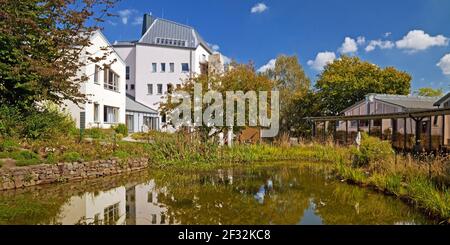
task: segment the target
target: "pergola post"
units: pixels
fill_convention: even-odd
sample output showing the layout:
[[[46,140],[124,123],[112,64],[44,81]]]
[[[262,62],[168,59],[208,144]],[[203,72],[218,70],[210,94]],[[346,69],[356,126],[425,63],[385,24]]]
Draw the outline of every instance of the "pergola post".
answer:
[[[370,137],[371,134],[371,128],[372,120],[369,119],[368,122],[368,133]]]
[[[339,121],[334,121],[333,134],[333,140],[336,145],[337,142],[337,122]]]
[[[407,119],[405,116],[404,121],[404,151],[406,151],[407,147]]]
[[[383,140],[383,119],[380,119],[381,123],[380,121],[380,139]]]
[[[323,142],[327,141],[326,140],[326,129],[327,121],[324,121],[323,124]]]
[[[398,132],[397,124],[397,120],[395,119],[391,119],[392,131],[392,142],[395,146],[395,144],[397,140],[397,130]]]
[[[428,131],[428,135],[429,143],[428,141],[429,145],[428,143],[429,152],[433,151],[432,150],[432,116],[429,117]]]
[[[445,144],[445,128],[446,116],[444,113],[442,116],[442,129],[441,142],[441,146],[442,148]]]
[[[348,142],[348,120],[345,121],[346,125],[345,139],[345,143],[347,146]]]
[[[415,149],[414,149],[417,154],[421,148],[421,129],[423,118],[413,118],[416,124],[415,131]]]
[[[314,139],[316,136],[316,121],[313,121],[312,128],[312,135],[311,140],[315,140]]]

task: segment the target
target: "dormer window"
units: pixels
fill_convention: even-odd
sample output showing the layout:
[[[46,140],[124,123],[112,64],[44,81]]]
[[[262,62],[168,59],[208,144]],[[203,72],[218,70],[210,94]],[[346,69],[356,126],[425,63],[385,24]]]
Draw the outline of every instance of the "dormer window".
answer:
[[[176,46],[181,47],[185,47],[186,45],[186,41],[184,40],[175,39],[167,38],[161,38],[159,37],[155,39],[156,44],[165,45]]]

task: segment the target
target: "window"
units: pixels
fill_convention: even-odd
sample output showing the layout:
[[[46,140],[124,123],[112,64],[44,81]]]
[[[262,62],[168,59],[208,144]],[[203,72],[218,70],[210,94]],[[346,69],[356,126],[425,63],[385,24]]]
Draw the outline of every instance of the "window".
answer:
[[[156,43],[159,44],[160,42],[160,38],[156,38]]]
[[[145,125],[149,128],[147,129],[153,130],[157,130],[158,128],[158,124],[159,118],[155,117],[144,116],[143,118],[144,124]]]
[[[149,95],[153,95],[153,84],[147,84],[148,94]]]
[[[152,63],[152,73],[156,73],[157,71],[157,63]]]
[[[151,222],[152,224],[156,224],[157,222],[157,215],[156,214],[152,214],[152,218]]]
[[[130,88],[131,86],[131,90],[134,90],[135,89],[135,85],[133,84],[131,84]]]
[[[438,121],[439,117],[438,116],[434,116],[433,125],[433,126],[437,127],[438,125],[438,123],[439,119]]]
[[[161,72],[166,72],[166,63],[161,63]]]
[[[99,104],[95,103],[94,106],[94,122],[99,122]]]
[[[128,66],[126,66],[126,80],[129,80],[130,78],[130,67]]]
[[[95,84],[99,84],[99,77],[100,67],[97,65],[95,65],[94,78],[94,82]]]
[[[170,73],[174,73],[174,69],[175,69],[174,63],[170,63],[169,65]]]
[[[161,213],[161,219],[160,224],[165,224],[166,222],[166,215],[163,213]]]
[[[110,90],[115,91],[119,91],[119,76],[108,67],[105,67],[104,72],[105,77],[104,78],[104,88]]]
[[[182,68],[182,72],[189,72],[189,64],[187,63],[183,63],[181,64]]]
[[[117,203],[115,204],[110,206],[104,209],[104,224],[110,224],[108,225],[114,224],[118,221],[120,217],[119,212],[119,203]]]
[[[162,123],[166,123],[167,119],[165,114],[163,114],[161,118]]]
[[[171,94],[173,91],[173,85],[171,84],[167,84],[167,93]]]
[[[126,84],[126,90],[128,90],[128,84]]]
[[[100,225],[100,215],[98,212],[96,215],[95,213],[94,219],[94,223],[92,224],[96,225]]]
[[[162,84],[158,84],[157,87],[157,94],[162,94],[163,92],[163,85]]]
[[[104,106],[104,122],[107,123],[116,123],[118,122],[119,114],[119,108],[107,106]]]
[[[147,202],[149,203],[153,203],[153,192],[149,191],[151,192],[148,192],[148,198]]]

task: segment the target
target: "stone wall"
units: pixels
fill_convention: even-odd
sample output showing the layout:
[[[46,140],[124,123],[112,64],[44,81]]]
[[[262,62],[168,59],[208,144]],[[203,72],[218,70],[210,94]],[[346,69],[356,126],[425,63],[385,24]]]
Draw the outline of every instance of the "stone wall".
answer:
[[[115,159],[104,160],[100,160],[88,162],[62,163],[52,165],[46,164],[24,167],[2,168],[0,170],[0,190],[6,190],[51,183],[72,181],[113,175],[135,171],[142,170],[148,167],[150,161],[146,158],[126,160]]]

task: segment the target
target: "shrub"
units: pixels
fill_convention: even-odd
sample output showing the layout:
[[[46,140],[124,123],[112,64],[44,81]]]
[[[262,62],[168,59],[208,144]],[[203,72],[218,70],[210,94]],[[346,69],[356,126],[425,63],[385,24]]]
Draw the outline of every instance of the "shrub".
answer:
[[[57,163],[57,158],[54,153],[51,153],[47,155],[46,159],[46,163],[49,164],[53,164]]]
[[[10,154],[9,152],[0,152],[0,159],[7,158],[9,158]]]
[[[26,166],[39,164],[41,162],[41,158],[40,160],[39,155],[33,152],[25,150],[21,151],[17,151],[10,153],[10,157],[16,160],[16,166]]]
[[[10,139],[6,139],[1,141],[0,142],[0,152],[2,151],[11,152],[17,149],[20,145],[14,140]]]
[[[22,117],[20,111],[16,108],[11,106],[1,105],[0,108],[0,136],[8,137],[12,137],[15,136],[20,133],[21,129],[21,125],[17,123],[20,122]]]
[[[119,150],[119,151],[114,152],[113,156],[121,159],[126,159],[130,157],[130,154],[128,152]]]
[[[15,164],[17,166],[25,166],[36,165],[42,162],[38,159],[29,159],[27,160],[17,160]]]
[[[80,161],[82,160],[81,155],[77,152],[67,152],[65,153],[64,153],[62,158],[63,158],[64,161],[71,162],[75,162]]]
[[[16,160],[31,160],[35,159],[39,160],[40,159],[38,155],[35,153],[30,151],[24,150],[23,151],[19,151],[13,152],[10,154],[11,158],[15,159]]]
[[[45,104],[44,106],[31,108],[25,111],[12,107],[2,106],[0,108],[0,135],[9,138],[13,137],[18,138],[24,138],[36,140],[37,139],[51,139],[57,136],[70,134],[75,127],[75,123],[68,114],[61,112],[57,106],[52,104]]]
[[[118,132],[115,136],[117,141],[121,141],[124,137],[125,136],[119,133]]]
[[[354,156],[353,164],[357,167],[365,167],[372,163],[388,160],[393,156],[394,152],[390,143],[391,142],[383,141],[375,137],[369,137],[366,133],[362,133],[361,145],[359,150],[356,149],[356,147],[351,150]]]
[[[117,134],[121,134],[126,137],[127,135],[128,137],[128,129],[126,125],[124,124],[118,124],[118,125],[113,127],[113,128]]]

